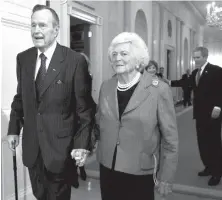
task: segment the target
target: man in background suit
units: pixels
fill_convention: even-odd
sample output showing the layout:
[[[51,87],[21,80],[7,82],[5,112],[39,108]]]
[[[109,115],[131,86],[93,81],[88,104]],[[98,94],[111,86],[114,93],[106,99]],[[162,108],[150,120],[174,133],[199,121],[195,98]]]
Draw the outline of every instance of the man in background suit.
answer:
[[[161,78],[165,77],[164,76],[164,67],[160,67],[159,69],[159,73],[157,73],[157,76]]]
[[[183,93],[183,103],[184,107],[192,105],[191,104],[191,97],[192,87],[192,83],[191,85],[192,81],[190,71],[190,69],[187,69],[185,74],[183,74],[181,79],[179,80],[171,81],[171,87],[182,87]]]
[[[34,196],[39,200],[69,200],[71,196],[71,190],[70,173],[74,171],[72,158],[76,159],[76,165],[80,166],[84,165],[88,152],[93,119],[94,114],[92,109],[93,101],[91,96],[90,79],[86,62],[83,56],[68,48],[60,45],[56,41],[59,29],[59,20],[58,16],[54,10],[44,5],[36,5],[33,9],[31,20],[31,33],[33,42],[35,46],[17,55],[17,78],[18,82],[17,89],[17,93],[14,97],[11,107],[11,111],[8,132],[8,139],[9,145],[12,150],[19,144],[19,136],[21,128],[23,127],[22,145],[23,153],[23,163],[28,168]]]
[[[208,185],[213,186],[218,185],[220,181],[222,174],[222,151],[221,134],[222,112],[222,92],[221,88],[222,84],[222,70],[219,66],[213,65],[207,62],[208,56],[208,49],[204,47],[197,47],[194,51],[193,56],[195,63],[196,69],[192,73],[191,77],[192,87],[194,93],[193,106],[193,116],[196,121],[196,126],[198,145],[201,159],[205,168],[204,170],[199,172],[197,176],[211,176],[208,182]]]

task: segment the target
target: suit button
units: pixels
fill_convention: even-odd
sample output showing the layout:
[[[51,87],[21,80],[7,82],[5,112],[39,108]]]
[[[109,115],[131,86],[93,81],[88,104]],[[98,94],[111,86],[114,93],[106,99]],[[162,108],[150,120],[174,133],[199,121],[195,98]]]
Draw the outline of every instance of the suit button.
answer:
[[[38,115],[41,115],[41,113],[38,113]]]
[[[117,145],[120,145],[120,141],[118,139],[117,141]]]

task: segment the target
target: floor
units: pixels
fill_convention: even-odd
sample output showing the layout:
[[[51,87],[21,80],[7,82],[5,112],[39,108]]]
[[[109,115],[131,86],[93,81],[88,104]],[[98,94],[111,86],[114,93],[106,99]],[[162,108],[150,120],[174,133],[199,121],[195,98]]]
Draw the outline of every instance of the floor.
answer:
[[[207,180],[208,182],[209,177],[198,177],[197,175],[198,171],[202,170],[203,166],[200,160],[197,145],[196,135],[195,128],[195,122],[192,118],[192,106],[184,109],[183,106],[178,106],[176,108],[179,137],[180,144],[179,147],[179,159],[178,170],[177,170],[175,183],[179,185],[183,185],[184,186],[197,188],[204,189],[217,192],[222,192],[222,180],[219,185],[215,187],[211,187],[207,185]],[[82,200],[80,199],[89,200],[100,199],[99,186],[99,181],[95,179],[88,179],[87,182],[80,182],[80,187],[77,191],[73,190],[73,196],[80,195],[77,199]],[[175,193],[166,199],[175,200],[198,200],[202,199],[210,200],[212,199],[202,197],[192,196],[181,194]],[[88,160],[86,167],[89,171],[96,172],[94,176],[98,176],[98,170],[99,166],[95,159],[95,154]],[[156,197],[157,200],[161,198]],[[88,183],[91,182],[89,187]],[[83,199],[81,195],[84,197]]]
[[[88,178],[86,181],[79,180],[80,186],[78,189],[72,188],[72,193],[71,200],[101,200],[100,194],[99,181],[100,180]],[[156,193],[155,198],[155,200],[214,200],[214,199],[199,197],[195,196],[191,196],[183,194],[173,193],[166,198],[164,199],[159,196]]]

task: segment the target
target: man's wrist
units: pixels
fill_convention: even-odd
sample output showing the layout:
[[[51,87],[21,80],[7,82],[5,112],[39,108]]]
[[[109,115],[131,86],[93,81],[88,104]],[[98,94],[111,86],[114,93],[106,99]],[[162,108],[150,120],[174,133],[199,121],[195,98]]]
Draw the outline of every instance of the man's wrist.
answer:
[[[221,109],[219,106],[214,106],[214,109],[222,110]]]

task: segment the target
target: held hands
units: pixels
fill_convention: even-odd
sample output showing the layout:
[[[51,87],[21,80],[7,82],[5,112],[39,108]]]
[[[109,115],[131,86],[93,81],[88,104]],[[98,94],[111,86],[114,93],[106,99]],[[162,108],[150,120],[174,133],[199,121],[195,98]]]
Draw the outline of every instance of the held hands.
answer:
[[[12,151],[15,151],[16,148],[19,144],[19,136],[17,135],[8,135],[7,138],[8,143],[9,147]]]
[[[217,119],[220,115],[221,109],[220,107],[215,106],[213,109],[211,116],[213,119]]]
[[[82,167],[85,163],[87,157],[89,153],[89,151],[84,149],[73,149],[71,153],[71,157],[76,160],[76,165],[80,167]]]
[[[157,186],[156,185],[156,189],[158,193],[162,198],[163,200],[168,194],[172,193],[172,189],[173,185],[166,182],[159,182]]]

